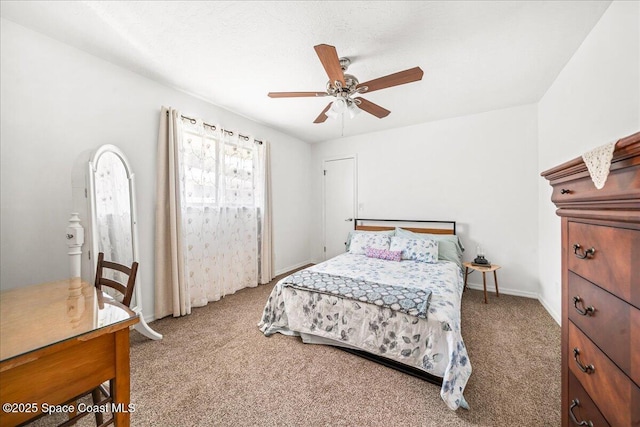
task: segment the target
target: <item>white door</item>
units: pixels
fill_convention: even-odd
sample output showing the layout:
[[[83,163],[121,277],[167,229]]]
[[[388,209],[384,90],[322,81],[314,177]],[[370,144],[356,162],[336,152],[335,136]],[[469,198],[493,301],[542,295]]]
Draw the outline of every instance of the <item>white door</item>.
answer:
[[[355,189],[356,185],[355,168],[355,157],[324,161],[324,200],[325,260],[345,252],[345,246],[349,231],[353,230],[355,215]]]

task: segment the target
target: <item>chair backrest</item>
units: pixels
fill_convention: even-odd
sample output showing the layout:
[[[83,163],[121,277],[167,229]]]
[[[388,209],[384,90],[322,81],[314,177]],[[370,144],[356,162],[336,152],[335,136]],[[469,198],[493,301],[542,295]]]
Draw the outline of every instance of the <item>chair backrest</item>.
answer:
[[[95,283],[95,287],[101,290],[103,285],[114,289],[123,295],[123,299],[122,304],[129,307],[132,299],[138,267],[138,263],[134,261],[131,267],[104,260],[104,253],[100,252],[98,255],[96,276]],[[118,271],[128,275],[128,280],[126,284],[122,284],[109,278],[103,277],[104,269],[109,269]]]

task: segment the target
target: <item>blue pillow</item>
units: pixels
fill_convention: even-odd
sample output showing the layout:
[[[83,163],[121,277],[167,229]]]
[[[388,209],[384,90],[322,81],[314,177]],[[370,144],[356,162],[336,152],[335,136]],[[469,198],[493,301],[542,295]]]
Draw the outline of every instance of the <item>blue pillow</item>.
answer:
[[[399,237],[418,239],[430,239],[438,242],[438,259],[450,261],[455,263],[462,269],[462,253],[465,249],[457,235],[439,234],[416,233],[397,227],[394,234]]]

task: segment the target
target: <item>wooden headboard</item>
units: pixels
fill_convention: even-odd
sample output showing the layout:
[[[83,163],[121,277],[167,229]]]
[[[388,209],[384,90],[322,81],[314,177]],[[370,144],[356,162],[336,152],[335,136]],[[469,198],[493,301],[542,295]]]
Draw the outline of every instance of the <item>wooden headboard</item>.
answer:
[[[456,221],[441,221],[419,220],[392,220],[370,219],[355,219],[354,226],[354,230],[373,231],[380,231],[393,230],[397,227],[417,233],[439,234],[456,235]]]

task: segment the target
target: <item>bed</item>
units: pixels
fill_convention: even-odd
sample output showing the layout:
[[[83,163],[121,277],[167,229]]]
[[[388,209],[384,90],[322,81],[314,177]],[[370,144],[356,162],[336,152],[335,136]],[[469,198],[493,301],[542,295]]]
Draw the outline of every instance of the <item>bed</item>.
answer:
[[[397,227],[398,221],[370,220],[356,220],[354,229],[349,236],[346,252],[326,261],[294,273],[278,281],[267,301],[258,327],[267,336],[277,333],[301,337],[304,343],[333,345],[359,354],[412,374],[422,374],[430,381],[441,385],[440,395],[450,409],[469,408],[462,394],[471,373],[471,366],[461,333],[460,322],[460,307],[464,284],[461,263],[463,246],[455,234],[455,221],[428,221],[410,221],[420,227]]]

